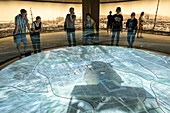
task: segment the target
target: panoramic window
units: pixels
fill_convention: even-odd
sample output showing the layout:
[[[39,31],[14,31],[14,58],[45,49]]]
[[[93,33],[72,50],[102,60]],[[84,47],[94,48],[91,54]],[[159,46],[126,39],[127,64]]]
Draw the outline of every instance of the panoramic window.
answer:
[[[0,77],[0,113],[169,113],[170,111],[170,64],[170,13],[169,9],[170,4],[170,0],[21,0],[1,0],[0,3]]]
[[[141,0],[139,1],[133,1],[117,3],[109,3],[101,4],[100,7],[100,27],[102,28],[106,28],[107,26],[107,15],[109,15],[109,11],[112,11],[112,14],[115,14],[116,12],[116,7],[121,7],[122,9],[122,14],[124,18],[123,23],[124,23],[123,27],[125,28],[126,22],[130,17],[130,14],[133,12],[137,13],[136,14],[136,18],[139,19],[141,12],[143,12],[145,13],[144,18],[145,20],[144,25],[144,29],[147,30],[152,30],[154,26],[154,29],[156,31],[160,31],[169,32],[170,30],[170,24],[169,26],[170,20],[170,14],[168,11],[168,6],[170,3],[170,1],[166,0],[160,0],[160,3],[159,0]],[[155,17],[156,15],[157,14],[156,20],[155,22]],[[157,7],[158,7],[158,11],[157,11]],[[155,24],[155,28],[154,25],[154,23]]]
[[[27,10],[27,17],[28,19],[30,24],[35,20],[37,16],[40,16],[42,21],[44,24],[44,30],[47,32],[53,31],[60,30],[64,28],[64,21],[66,16],[69,12],[69,8],[72,7],[76,8],[75,9],[75,13],[77,17],[76,24],[76,28],[79,29],[82,27],[82,20],[81,22],[82,16],[82,9],[81,4],[71,4],[59,3],[41,2],[36,2],[18,1],[0,1],[0,9],[4,11],[0,11],[0,15],[4,15],[0,17],[0,37],[11,35],[14,29],[15,25],[14,20],[15,20],[15,16],[19,14],[21,9],[23,8]]]

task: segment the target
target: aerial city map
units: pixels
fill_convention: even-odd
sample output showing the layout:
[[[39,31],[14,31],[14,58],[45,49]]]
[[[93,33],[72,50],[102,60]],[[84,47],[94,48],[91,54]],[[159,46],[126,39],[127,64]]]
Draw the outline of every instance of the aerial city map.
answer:
[[[106,46],[80,46],[75,47],[70,47],[59,49],[55,49],[43,52],[24,58],[13,63],[0,71],[0,113],[73,113],[147,113],[166,113],[170,112],[170,97],[169,99],[170,91],[170,68],[169,70],[170,57],[147,51],[129,48]]]

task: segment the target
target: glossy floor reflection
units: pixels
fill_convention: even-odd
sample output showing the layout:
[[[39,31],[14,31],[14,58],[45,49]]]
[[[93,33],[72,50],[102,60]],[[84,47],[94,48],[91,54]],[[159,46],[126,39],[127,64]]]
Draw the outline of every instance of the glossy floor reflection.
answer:
[[[121,47],[101,46],[83,46],[81,47],[75,47],[51,50],[30,56],[17,61],[0,71],[0,112],[7,113],[75,113],[84,113],[82,112],[91,113],[131,113],[156,113],[154,112],[162,113],[166,113],[170,112],[170,74],[169,76],[170,70],[169,65],[170,61],[170,57],[146,51]]]

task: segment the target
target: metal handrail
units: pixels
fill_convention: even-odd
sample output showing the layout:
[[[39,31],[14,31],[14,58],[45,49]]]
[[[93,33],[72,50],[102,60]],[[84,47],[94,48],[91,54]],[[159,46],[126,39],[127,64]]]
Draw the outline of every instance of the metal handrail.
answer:
[[[145,34],[146,33],[159,34],[157,35],[161,34],[168,34],[166,35],[170,36],[170,32],[162,31],[148,30],[143,30]],[[61,30],[46,30],[40,33],[40,34],[50,32],[61,32],[65,30],[63,29],[59,29]],[[6,36],[0,37],[0,39],[9,37],[19,35],[24,35],[22,34],[28,35],[32,33],[23,33],[14,35],[12,34],[13,35],[8,35]],[[101,28],[98,30],[107,30],[107,28]],[[123,28],[123,31],[127,31],[126,28]],[[82,29],[75,29],[78,30],[84,30]]]

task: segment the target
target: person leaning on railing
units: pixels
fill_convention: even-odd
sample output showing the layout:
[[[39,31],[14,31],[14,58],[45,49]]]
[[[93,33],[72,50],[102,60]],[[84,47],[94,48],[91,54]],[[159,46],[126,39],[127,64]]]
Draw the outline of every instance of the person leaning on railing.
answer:
[[[36,19],[37,20],[32,23],[32,29],[31,27],[32,34],[31,32],[30,36],[32,43],[32,45],[34,50],[34,54],[38,53],[36,52],[41,52],[40,37],[40,33],[43,29],[43,25],[41,21],[41,17],[39,16],[37,16]]]
[[[21,9],[20,12],[20,14],[15,17],[15,28],[13,33],[14,35],[14,43],[18,44],[17,45],[17,49],[21,57],[23,54],[22,52],[21,54],[20,47],[20,43],[23,42],[24,46],[24,55],[27,51],[26,52],[27,44],[26,31],[26,27],[28,28],[29,32],[31,32],[30,27],[28,22],[29,20],[27,18],[27,11],[25,9]]]

